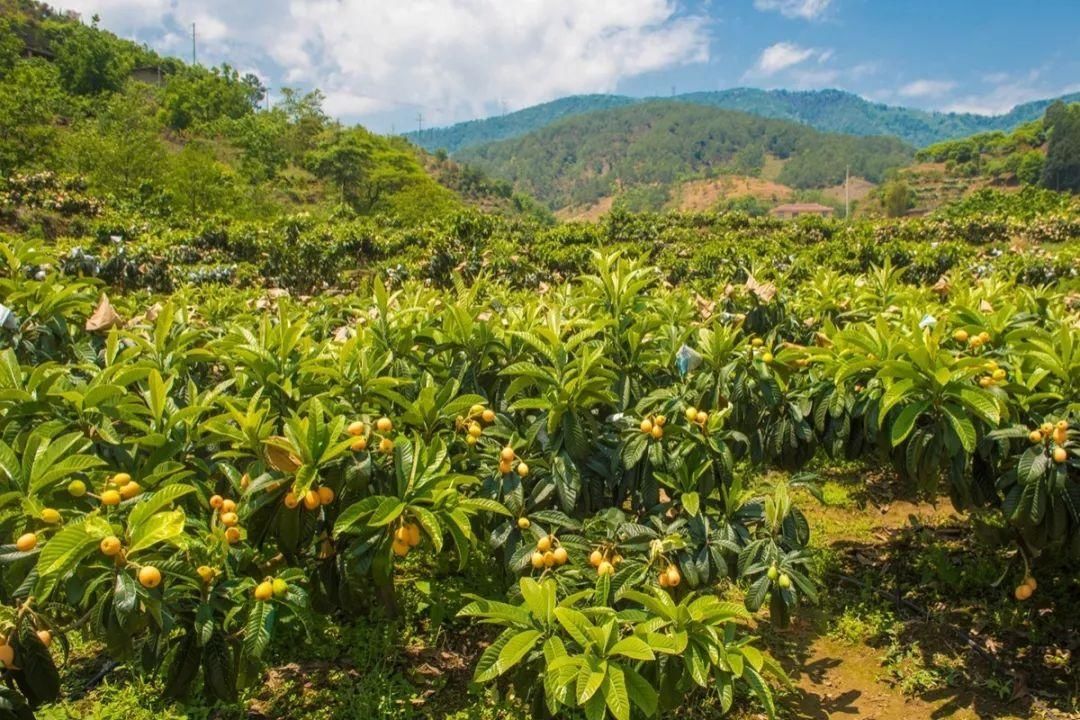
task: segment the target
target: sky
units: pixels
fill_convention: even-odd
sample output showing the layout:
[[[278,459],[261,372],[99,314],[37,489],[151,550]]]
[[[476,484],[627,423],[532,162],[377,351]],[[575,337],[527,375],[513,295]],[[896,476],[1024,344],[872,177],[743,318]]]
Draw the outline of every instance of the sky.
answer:
[[[359,122],[379,132],[400,132],[498,114],[577,93],[610,93],[649,96],[740,87],[803,89],[841,88],[878,102],[937,110],[997,114],[1023,102],[1080,90],[1080,0],[583,0],[101,0],[53,0],[54,7],[79,11],[86,22],[97,13],[102,27],[169,55],[191,59],[191,24],[195,23],[198,60],[204,64],[227,63],[263,78],[272,98],[281,87],[322,90],[326,112],[347,122]]]

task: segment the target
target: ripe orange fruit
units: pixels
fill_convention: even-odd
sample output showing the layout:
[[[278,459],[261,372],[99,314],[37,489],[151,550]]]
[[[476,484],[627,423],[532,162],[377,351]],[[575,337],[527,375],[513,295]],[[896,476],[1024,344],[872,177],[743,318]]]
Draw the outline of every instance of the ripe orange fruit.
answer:
[[[347,426],[347,433],[351,436],[357,437],[363,435],[365,432],[365,424],[361,421],[354,421]]]
[[[285,494],[283,498],[283,504],[289,509],[295,509],[299,505],[299,501],[297,497],[294,493],[290,491]]]
[[[361,452],[366,450],[368,442],[366,437],[362,436],[355,438],[350,444],[350,449],[354,452]]]
[[[1054,429],[1052,433],[1052,438],[1055,443],[1059,445],[1064,445],[1067,441],[1067,429],[1063,428],[1059,426]]]
[[[657,425],[653,426],[650,435],[655,439],[661,439],[663,436],[663,428]]]
[[[668,577],[666,571],[660,571],[658,574],[658,581],[659,585],[663,588],[669,587]]]
[[[209,506],[214,509],[220,509],[224,503],[224,499],[221,495],[215,494],[210,497],[209,502]]]
[[[148,589],[152,589],[156,587],[161,583],[162,577],[161,573],[156,567],[147,565],[140,568],[138,572],[138,579],[141,584]]]
[[[484,406],[481,404],[474,404],[470,407],[469,414],[470,417],[481,415],[484,410]]]
[[[115,490],[105,490],[100,497],[102,504],[106,506],[117,506],[121,501],[121,496],[119,492]]]
[[[42,629],[37,631],[37,635],[42,644],[47,647],[51,645],[52,640],[52,636],[50,631],[46,629]]]
[[[686,419],[690,422],[695,422],[698,414],[697,408],[690,406],[685,410],[685,415]]]
[[[22,552],[28,552],[34,549],[37,545],[38,539],[35,533],[31,532],[21,535],[15,542],[16,549]]]
[[[1029,433],[1029,441],[1033,444],[1038,444],[1042,442],[1043,438],[1042,433],[1038,430],[1034,430]]]
[[[554,559],[556,564],[560,566],[568,562],[568,553],[565,548],[560,546],[553,551]]]
[[[664,427],[666,423],[666,417],[662,415],[657,415],[654,419],[654,424],[660,427]]]
[[[1064,463],[1067,459],[1067,452],[1065,448],[1060,446],[1053,449],[1053,458],[1056,463]]]
[[[594,567],[599,567],[599,566],[603,560],[603,554],[599,549],[595,549],[590,555],[589,560],[590,564]]]
[[[1043,422],[1040,427],[1040,430],[1045,437],[1051,435],[1055,427],[1052,423],[1048,422]]]
[[[394,554],[399,557],[403,557],[408,554],[410,548],[407,543],[395,539],[392,543],[392,550]]]
[[[120,495],[125,499],[131,499],[140,493],[142,489],[138,482],[131,481],[121,486],[119,490]]]
[[[499,472],[504,475],[510,473],[513,469],[511,461],[501,460],[499,464]]]
[[[652,421],[647,418],[640,421],[640,431],[643,433],[651,433],[653,429],[653,425]]]
[[[256,601],[264,602],[270,600],[273,595],[273,587],[271,582],[267,581],[263,581],[256,586],[254,590],[254,596]]]
[[[380,417],[376,423],[376,427],[379,432],[386,433],[392,431],[393,427],[393,423],[389,418],[385,417]]]
[[[214,570],[208,566],[202,565],[197,568],[197,573],[205,584],[209,584],[215,576]]]
[[[231,527],[237,525],[239,521],[238,515],[234,512],[226,512],[221,515],[220,519],[223,525],[227,527]]]
[[[527,464],[522,462],[517,465],[516,471],[519,476],[523,478],[529,474],[529,468]]]
[[[615,571],[613,565],[609,562],[605,560],[601,562],[597,568],[597,572],[598,576],[608,576],[613,575]]]
[[[126,484],[132,480],[131,475],[125,472],[121,472],[116,474],[111,478],[111,482],[117,486],[122,486]]]
[[[1018,601],[1024,601],[1030,598],[1034,590],[1029,585],[1021,584],[1015,588],[1014,595]]]
[[[394,532],[394,540],[398,541],[398,542],[407,544],[409,537],[409,532],[406,527],[403,525],[397,528]]]
[[[379,448],[380,452],[385,454],[389,454],[393,451],[394,447],[393,441],[388,438],[384,438],[380,440]]]
[[[979,379],[979,385],[983,388],[987,388],[993,385],[994,381],[992,377],[988,376],[984,376]]]
[[[555,557],[553,552],[549,550],[549,551],[543,553],[544,565],[549,568],[554,566],[556,563]]]
[[[3,667],[12,669],[15,667],[14,662],[14,650],[12,646],[6,643],[0,645],[0,663]]]
[[[544,557],[543,553],[538,552],[534,552],[531,557],[531,564],[534,569],[542,569],[544,566]]]
[[[537,542],[536,547],[538,551],[542,552],[546,552],[550,550],[552,546],[552,540],[550,536],[545,536],[540,538]]]
[[[406,543],[411,547],[415,547],[419,545],[422,539],[420,529],[418,525],[411,523],[404,526],[407,534]]]
[[[496,418],[496,414],[493,410],[489,409],[485,409],[482,414],[482,418],[486,423],[490,423],[494,422]]]
[[[470,434],[465,437],[466,444],[471,447],[475,446],[477,442],[477,437],[471,434]]]
[[[468,431],[469,435],[475,438],[478,438],[482,435],[483,431],[482,427],[477,423],[474,422],[469,426]]]
[[[667,582],[670,587],[675,587],[679,585],[681,581],[681,575],[678,569],[675,565],[670,565],[666,571]]]
[[[61,515],[56,509],[50,508],[44,508],[41,513],[41,520],[47,524],[57,524],[61,522]]]
[[[1029,586],[1033,593],[1037,588],[1038,585],[1036,580],[1033,576],[1029,576],[1024,579],[1023,584]]]
[[[515,452],[511,446],[508,445],[501,449],[500,456],[501,461],[510,462],[515,458]]]
[[[528,518],[523,516],[518,518],[517,523],[518,528],[523,530],[527,529],[531,526],[531,522]]]
[[[704,425],[708,420],[708,414],[704,411],[699,411],[695,419],[698,424]]]
[[[241,480],[241,489],[246,490],[250,484],[251,479],[249,473],[243,473]]]
[[[983,331],[978,336],[980,340],[983,344],[989,343],[991,339],[991,335],[987,331]]]
[[[1004,380],[1007,376],[1007,372],[1003,369],[999,368],[992,371],[992,377],[995,381],[999,381]]]
[[[321,504],[326,505],[333,502],[335,498],[335,493],[330,487],[322,486],[318,488],[317,492]]]
[[[962,343],[968,342],[969,337],[969,333],[963,329],[959,329],[954,332],[952,336],[955,341]]]
[[[305,508],[310,511],[317,509],[320,505],[320,497],[318,492],[314,490],[308,490],[303,497],[303,503]]]
[[[121,551],[121,541],[115,536],[107,536],[100,541],[99,548],[103,554],[110,557],[116,556]]]
[[[763,344],[763,339],[755,337],[751,339],[750,343],[752,347],[761,347]]]
[[[73,497],[81,497],[85,495],[87,491],[86,484],[81,480],[74,480],[69,483],[67,489],[69,494]]]
[[[236,511],[237,506],[236,502],[231,499],[224,499],[221,506],[222,513],[228,513]]]
[[[234,526],[226,529],[225,536],[227,543],[231,545],[238,543],[241,539],[241,532],[239,527]]]

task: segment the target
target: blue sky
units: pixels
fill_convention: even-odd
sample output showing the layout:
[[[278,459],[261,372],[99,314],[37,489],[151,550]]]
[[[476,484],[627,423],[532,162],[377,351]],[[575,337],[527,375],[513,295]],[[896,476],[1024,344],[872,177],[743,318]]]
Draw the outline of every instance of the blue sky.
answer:
[[[427,127],[486,116],[571,94],[594,92],[657,95],[744,86],[798,89],[839,87],[881,102],[939,110],[998,113],[1026,101],[1080,90],[1080,0],[617,0],[178,0],[57,0],[54,6],[81,11],[85,20],[97,12],[104,27],[169,54],[190,57],[190,24],[196,23],[200,62],[227,62],[257,74],[274,90],[283,86],[323,89],[330,114],[383,131],[414,129],[421,114]]]

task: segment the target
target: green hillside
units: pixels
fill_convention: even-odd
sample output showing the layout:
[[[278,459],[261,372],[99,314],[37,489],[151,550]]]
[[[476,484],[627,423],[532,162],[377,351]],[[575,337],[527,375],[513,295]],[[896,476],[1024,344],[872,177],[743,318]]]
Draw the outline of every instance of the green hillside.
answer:
[[[819,188],[841,183],[849,166],[851,173],[878,183],[890,169],[906,164],[914,151],[895,138],[825,134],[795,123],[761,118],[750,114],[667,101],[654,101],[571,117],[521,137],[463,150],[457,156],[555,208],[586,204],[631,188],[653,187],[663,194],[676,182],[725,174],[760,175],[769,158],[781,161],[776,181],[795,188]]]
[[[304,94],[286,89],[273,109],[267,109],[260,80],[226,65],[214,68],[187,65],[27,0],[0,0],[0,174],[11,188],[25,186],[24,179],[44,170],[61,177],[75,177],[89,196],[113,208],[198,221],[222,212],[238,218],[267,218],[301,211],[352,216],[384,215],[406,223],[421,222],[469,204],[517,213],[530,205],[473,171],[466,173],[453,162],[433,159],[402,138],[379,136],[360,127],[347,127],[330,118],[322,109],[323,96],[317,91]]]
[[[716,92],[701,92],[678,95],[670,99],[675,101],[741,111],[765,117],[795,121],[822,131],[862,135],[893,135],[917,147],[989,131],[1007,131],[1040,117],[1053,99],[1039,100],[1017,106],[1007,113],[995,116],[933,112],[874,103],[852,93],[836,90],[793,91],[735,88]],[[501,116],[467,122],[406,135],[410,140],[430,150],[441,148],[454,152],[472,146],[522,135],[569,116],[648,101],[624,96],[587,95],[568,97]],[[1080,100],[1080,92],[1063,97],[1066,102]]]

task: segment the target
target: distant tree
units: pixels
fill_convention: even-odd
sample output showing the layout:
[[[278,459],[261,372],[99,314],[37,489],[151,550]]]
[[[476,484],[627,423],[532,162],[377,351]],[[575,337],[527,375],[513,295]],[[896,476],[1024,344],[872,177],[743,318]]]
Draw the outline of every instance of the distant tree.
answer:
[[[153,112],[155,105],[146,87],[133,85],[125,92],[113,95],[97,117],[84,123],[68,136],[63,146],[64,164],[79,173],[88,175],[92,189],[126,199],[134,200],[160,189],[166,157],[165,147],[160,138],[160,127]]]
[[[1061,191],[1080,192],[1080,104],[1065,105],[1059,101],[1049,106],[1043,122],[1049,128],[1049,139],[1046,158],[1042,171],[1041,184],[1050,189]]]
[[[282,110],[288,120],[288,131],[284,139],[284,146],[291,160],[298,163],[316,146],[316,139],[325,132],[330,124],[330,120],[323,110],[322,105],[325,99],[324,95],[318,90],[302,94],[288,87],[281,89],[281,96],[276,109]]]
[[[1016,171],[1017,179],[1024,184],[1031,185],[1039,183],[1045,163],[1045,157],[1038,151],[1032,150],[1021,154]]]
[[[372,166],[372,149],[356,132],[340,132],[335,134],[309,155],[307,165],[314,174],[332,184],[339,192],[342,204],[356,205],[360,202],[361,186],[367,179]]]
[[[53,121],[63,96],[56,67],[43,59],[19,60],[0,83],[0,171],[7,172],[29,166],[46,166],[54,155],[57,130]]]
[[[238,72],[226,63],[219,67],[208,69],[200,66],[188,67],[168,78],[162,101],[163,122],[171,128],[182,131],[198,124],[207,124],[223,118],[237,119],[252,113],[264,97],[265,90],[253,75],[240,76]]]
[[[64,88],[72,94],[89,95],[118,90],[128,77],[133,64],[133,57],[123,42],[98,28],[98,16],[94,15],[89,27],[78,22],[62,21],[51,21],[45,24],[55,55],[55,61]]]
[[[13,68],[23,49],[24,43],[16,31],[16,25],[12,19],[0,16],[0,79],[4,78]]]
[[[897,180],[891,180],[882,187],[882,204],[888,217],[900,217],[911,207],[912,201],[912,195],[910,189],[903,181]]]
[[[229,168],[217,160],[210,146],[203,142],[191,142],[171,158],[167,181],[169,193],[176,200],[176,210],[186,213],[197,219],[228,206],[230,201],[234,197],[233,176]]]

